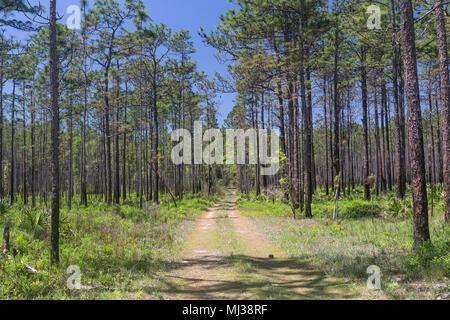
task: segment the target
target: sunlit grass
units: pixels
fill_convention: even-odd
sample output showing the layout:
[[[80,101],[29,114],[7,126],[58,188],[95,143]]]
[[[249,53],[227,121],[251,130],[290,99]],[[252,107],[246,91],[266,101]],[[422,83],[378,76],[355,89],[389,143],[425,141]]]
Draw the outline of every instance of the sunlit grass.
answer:
[[[427,244],[416,250],[412,250],[413,238],[413,228],[411,214],[411,200],[407,198],[401,201],[395,199],[392,193],[374,198],[374,220],[372,221],[372,202],[362,200],[362,193],[359,188],[351,197],[344,197],[339,201],[340,223],[331,220],[333,208],[333,199],[319,192],[315,195],[312,207],[314,219],[306,219],[299,215],[301,219],[293,219],[286,204],[279,200],[274,202],[242,197],[238,203],[239,210],[250,218],[253,223],[290,256],[306,262],[329,275],[343,276],[361,284],[367,280],[366,268],[371,265],[378,265],[382,271],[382,283],[384,292],[394,298],[425,298],[448,297],[448,277],[450,273],[450,227],[444,223],[442,196],[438,201],[434,198],[434,216],[430,218],[430,228],[432,244]],[[271,208],[284,208],[285,216]],[[255,211],[265,213],[256,215]]]
[[[142,284],[152,282],[156,272],[170,268],[170,261],[176,259],[181,244],[186,233],[186,228],[199,215],[215,202],[216,197],[206,198],[188,198],[177,202],[177,208],[163,197],[163,202],[158,206],[149,202],[140,209],[136,198],[131,198],[126,204],[109,206],[100,201],[96,202],[91,199],[88,207],[80,206],[75,200],[71,211],[66,207],[62,207],[60,221],[60,267],[49,266],[49,220],[50,212],[45,206],[40,205],[33,209],[20,203],[15,204],[0,221],[1,229],[7,221],[11,226],[11,244],[12,252],[4,259],[0,259],[0,297],[6,299],[66,299],[117,299],[138,297],[145,293],[153,295],[158,293]],[[82,291],[68,291],[66,283],[68,277],[65,273],[67,266],[77,265],[81,271]],[[26,272],[24,264],[28,264],[40,272],[31,276]]]

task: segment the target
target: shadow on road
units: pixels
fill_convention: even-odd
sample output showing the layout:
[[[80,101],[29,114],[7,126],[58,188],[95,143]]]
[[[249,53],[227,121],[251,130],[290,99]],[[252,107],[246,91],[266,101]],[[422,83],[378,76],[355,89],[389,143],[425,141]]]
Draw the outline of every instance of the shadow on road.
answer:
[[[216,256],[205,256],[200,259],[189,259],[170,267],[178,270],[177,275],[172,275],[164,279],[165,288],[160,292],[169,297],[175,294],[183,298],[196,299],[318,299],[354,299],[358,297],[345,288],[350,284],[327,277],[319,272],[310,269],[296,258],[284,259],[256,258],[242,255],[220,257]],[[183,269],[194,268],[197,267],[208,270],[220,268],[238,269],[239,273],[245,276],[241,279],[217,279],[211,280],[194,277],[190,274],[183,276]]]

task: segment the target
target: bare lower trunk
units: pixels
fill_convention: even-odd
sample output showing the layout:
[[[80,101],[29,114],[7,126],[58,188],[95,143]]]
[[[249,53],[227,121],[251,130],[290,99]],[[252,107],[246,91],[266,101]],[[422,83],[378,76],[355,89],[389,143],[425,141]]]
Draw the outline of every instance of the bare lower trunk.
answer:
[[[367,76],[365,64],[365,52],[363,48],[362,53],[361,68],[361,79],[362,99],[363,121],[363,129],[364,151],[363,169],[364,177],[363,175],[364,191],[364,199],[368,201],[370,198],[370,188],[368,180],[369,174],[369,155],[368,132],[368,116],[367,93],[367,82],[366,84]]]
[[[109,74],[107,69],[104,76],[104,83],[105,91],[104,95],[105,109],[104,115],[105,133],[105,148],[106,156],[105,154],[106,184],[106,201],[109,205],[112,201],[112,169],[111,162],[112,164],[111,153],[111,144],[110,121],[110,115],[109,92],[109,79],[108,81]]]
[[[378,196],[380,188],[381,176],[381,147],[380,143],[379,122],[378,104],[377,97],[377,89],[375,86],[374,101],[374,106],[375,128],[375,141],[376,149],[375,147],[376,153],[376,168],[377,166],[376,175],[376,192],[377,196]]]
[[[305,55],[303,39],[303,0],[300,0],[300,8],[299,31],[300,59],[300,88],[302,107],[302,112],[304,124],[304,133],[303,137],[304,157],[305,179],[305,217],[309,218],[312,217],[311,205],[313,190],[313,167],[312,134],[312,125],[311,121],[312,117],[312,113],[311,104],[309,98],[311,94],[310,90],[310,84],[305,84],[305,76],[304,59]],[[307,100],[306,93],[307,86],[308,88],[308,98]],[[309,76],[306,77],[309,81]]]
[[[325,176],[324,174],[325,182],[325,192],[327,196],[329,193],[329,164],[328,159],[329,161],[328,148],[328,131],[327,110],[327,87],[326,89],[327,83],[326,76],[324,76],[324,121],[325,141]]]
[[[384,103],[382,103],[382,107],[384,111],[386,132],[386,136],[385,140],[386,146],[386,173],[388,189],[392,191],[392,171],[391,158],[390,135],[390,128],[389,115],[387,106],[388,102],[387,103],[386,85],[384,81],[383,80],[382,87],[382,97],[384,101]]]
[[[14,180],[15,172],[15,94],[16,82],[14,78],[13,81],[12,99],[11,114],[11,158],[10,179],[10,204],[13,205],[14,203],[14,186],[15,178]]]
[[[4,173],[3,172],[3,96],[4,72],[3,68],[4,62],[2,57],[0,68],[0,172]],[[3,174],[1,174],[0,177],[0,198],[1,200],[4,196],[4,187]]]
[[[334,98],[334,149],[332,154],[333,162],[333,174],[332,179],[335,184],[335,176],[340,176],[340,141],[339,136],[340,114],[340,108],[338,100],[339,99],[338,88],[338,69],[339,47],[339,41],[338,37],[340,32],[336,26],[335,32],[334,55],[334,78],[333,82]],[[339,187],[337,192],[339,196]]]
[[[36,183],[35,154],[35,110],[33,100],[33,94],[31,97],[31,152],[31,182],[30,182],[32,202],[32,207],[35,207],[36,203],[35,188]],[[0,172],[2,172],[1,170],[0,168]]]

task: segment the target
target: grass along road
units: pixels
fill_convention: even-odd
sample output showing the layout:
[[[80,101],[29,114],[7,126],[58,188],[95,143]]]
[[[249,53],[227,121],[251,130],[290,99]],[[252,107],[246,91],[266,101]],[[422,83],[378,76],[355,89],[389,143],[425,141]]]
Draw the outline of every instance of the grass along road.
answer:
[[[165,299],[304,299],[357,299],[361,297],[362,289],[354,286],[344,279],[324,276],[324,273],[309,267],[295,258],[289,258],[278,248],[253,226],[251,222],[240,214],[236,207],[237,196],[235,190],[230,190],[223,200],[211,208],[199,218],[195,227],[186,240],[181,256],[181,260],[177,262],[177,266],[171,268],[172,271],[161,276],[163,280],[160,296]]]

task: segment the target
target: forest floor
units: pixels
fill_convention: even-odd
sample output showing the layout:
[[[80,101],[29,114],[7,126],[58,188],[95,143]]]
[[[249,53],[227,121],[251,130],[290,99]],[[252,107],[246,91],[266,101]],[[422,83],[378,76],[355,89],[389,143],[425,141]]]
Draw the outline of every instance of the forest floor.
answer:
[[[357,287],[347,279],[328,276],[316,269],[312,268],[298,259],[289,257],[255,228],[250,220],[242,216],[236,208],[237,195],[235,190],[229,190],[224,199],[211,208],[197,220],[196,225],[187,237],[176,267],[172,266],[171,271],[160,276],[159,292],[162,299],[303,299],[350,299],[371,298],[363,293],[362,286]]]
[[[450,228],[443,220],[444,205],[442,188],[437,189],[434,214],[430,216],[431,243],[412,251],[411,199],[397,200],[392,192],[374,197],[374,205],[362,199],[362,187],[358,187],[339,201],[339,224],[332,220],[333,198],[318,190],[313,199],[313,219],[304,219],[300,213],[293,220],[291,208],[281,198],[270,195],[243,194],[231,189],[209,196],[187,195],[175,205],[166,194],[159,206],[148,202],[141,209],[135,196],[117,206],[104,204],[101,199],[91,198],[89,207],[76,205],[70,210],[66,207],[61,210],[61,262],[58,268],[49,265],[49,210],[44,204],[33,208],[19,202],[12,206],[0,202],[0,230],[8,223],[11,227],[11,252],[0,261],[0,299],[244,299],[449,299],[450,249]],[[367,268],[372,265],[380,266],[382,291],[367,290]],[[70,290],[68,281],[74,274],[66,270],[74,266],[80,269],[81,290]],[[26,266],[30,266],[39,272],[31,274]]]
[[[343,195],[339,202],[339,222],[332,221],[333,209],[332,195],[326,196],[321,189],[314,194],[312,210],[314,218],[306,220],[301,213],[294,219],[289,205],[268,195],[238,194],[237,207],[243,216],[253,224],[255,228],[285,252],[287,256],[303,262],[326,275],[350,279],[349,286],[365,287],[369,276],[367,272],[369,266],[376,266],[380,269],[381,289],[377,298],[398,299],[450,299],[450,284],[449,280],[450,270],[450,228],[444,220],[443,190],[439,188],[434,201],[434,214],[430,213],[430,227],[431,241],[415,249],[412,246],[412,206],[411,199],[398,200],[392,192],[382,193],[374,196],[373,204],[362,199],[363,189],[358,187],[351,194]],[[366,288],[363,292],[363,299],[372,297],[375,292]]]

